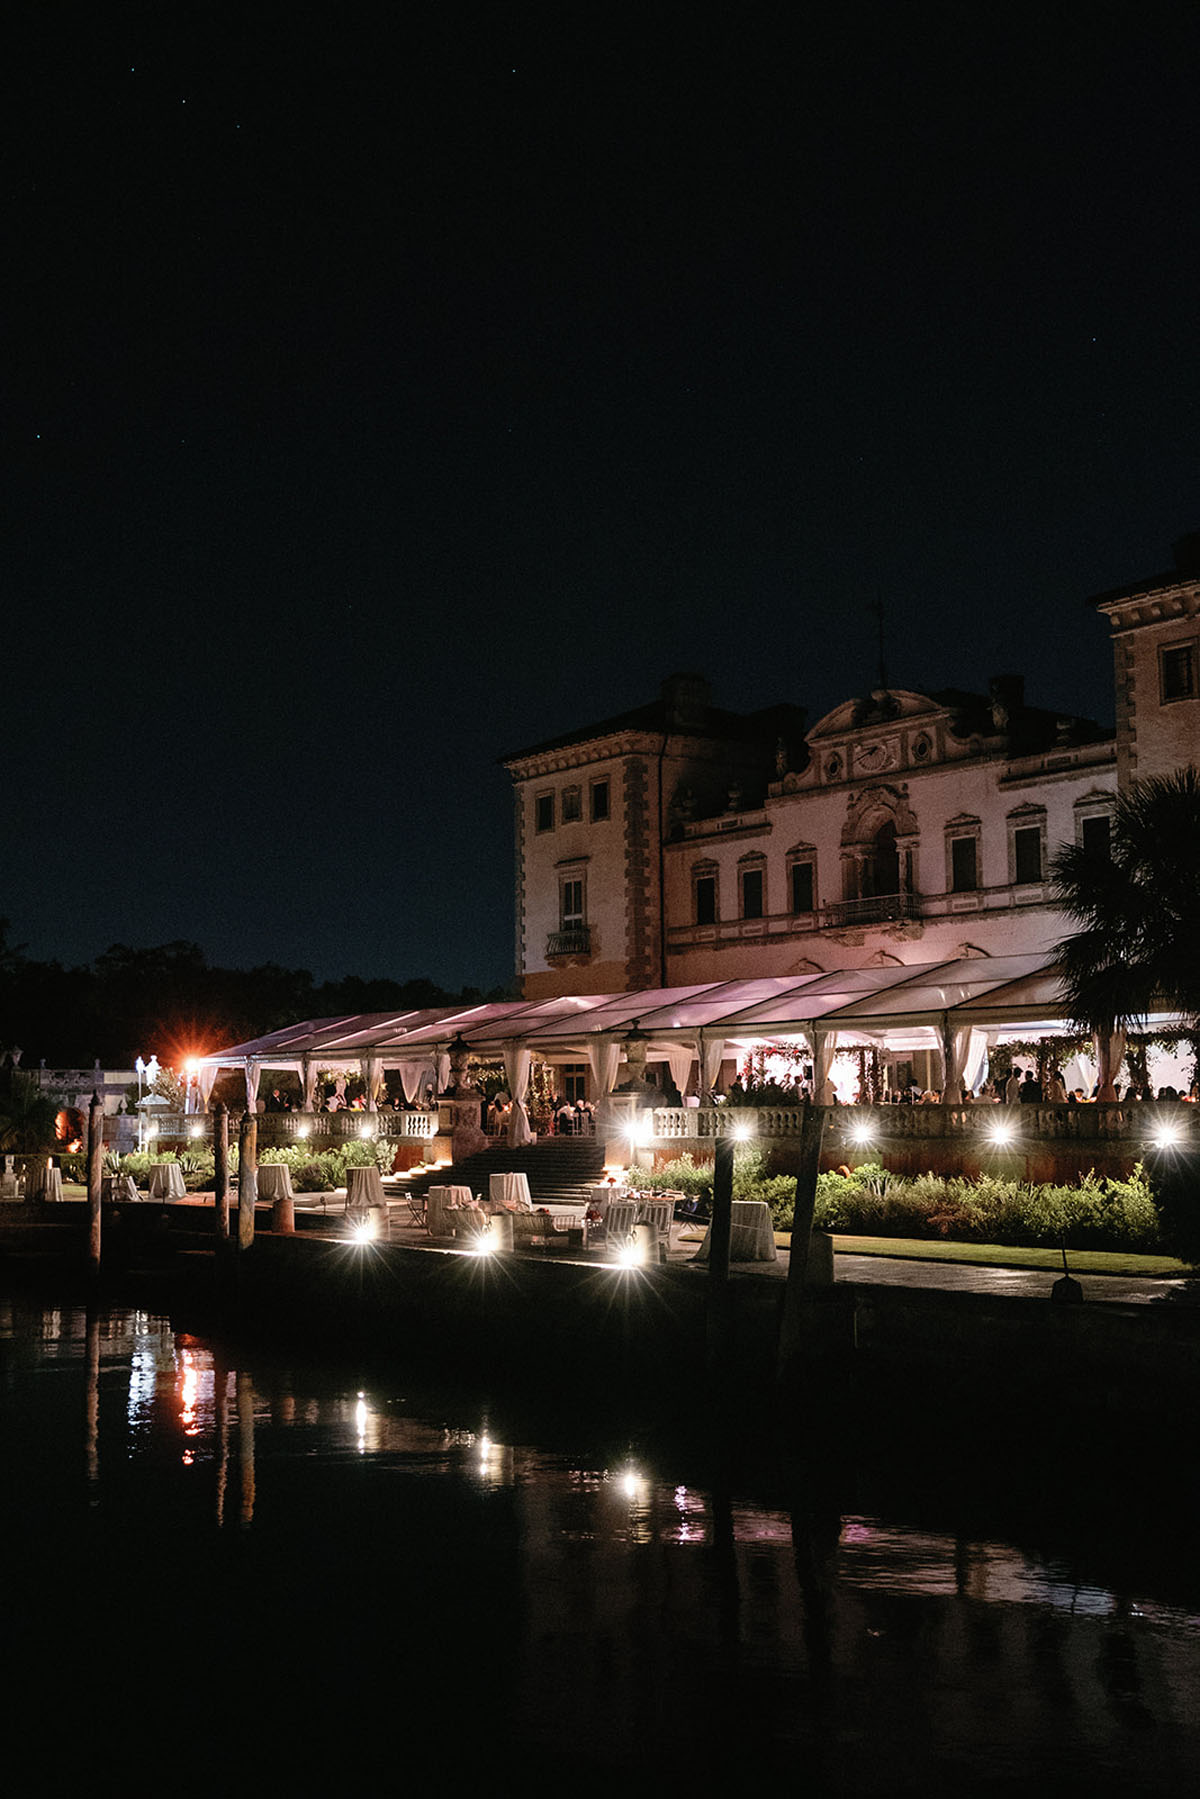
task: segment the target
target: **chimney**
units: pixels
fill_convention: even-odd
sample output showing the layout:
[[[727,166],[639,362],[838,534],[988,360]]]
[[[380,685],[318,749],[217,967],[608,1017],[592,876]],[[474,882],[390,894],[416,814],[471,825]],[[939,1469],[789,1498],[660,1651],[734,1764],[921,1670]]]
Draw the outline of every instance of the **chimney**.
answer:
[[[661,698],[664,704],[668,729],[682,731],[698,731],[704,729],[712,702],[711,690],[705,676],[693,673],[678,673],[664,680],[661,687]]]
[[[1176,570],[1181,574],[1190,575],[1200,574],[1200,532],[1192,532],[1178,539],[1173,546],[1173,553]]]
[[[998,732],[1009,731],[1014,715],[1022,710],[1024,705],[1024,676],[1016,674],[1008,674],[992,678],[989,683],[993,727]]]

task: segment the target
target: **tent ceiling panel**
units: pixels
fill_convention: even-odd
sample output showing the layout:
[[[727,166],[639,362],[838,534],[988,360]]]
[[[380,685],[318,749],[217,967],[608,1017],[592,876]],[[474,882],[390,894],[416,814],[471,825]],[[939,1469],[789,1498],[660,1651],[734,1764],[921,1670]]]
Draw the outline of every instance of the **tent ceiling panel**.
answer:
[[[642,1030],[671,1028],[669,1021],[664,1023],[662,1014],[690,999],[727,988],[735,983],[705,983],[689,987],[645,990],[611,996],[581,1019],[565,1018],[532,1035],[549,1041],[556,1037],[590,1035],[628,1030],[636,1020]]]
[[[537,1002],[515,1001],[306,1021],[200,1059],[208,1067],[236,1067],[252,1061],[268,1067],[299,1067],[302,1056],[320,1058],[327,1066],[348,1065],[369,1053],[393,1063],[434,1057],[459,1033],[481,1055],[512,1039],[561,1059],[586,1057],[588,1042],[605,1033],[619,1035],[638,1023],[661,1055],[680,1036],[705,1031],[734,1045],[811,1035],[813,1026],[847,1044],[886,1043],[892,1049],[924,1045],[926,1031],[939,1031],[946,1017],[954,1027],[979,1026],[1002,1036],[1063,1034],[1068,1028],[1056,967],[1044,958],[1026,955],[839,970],[814,975],[768,977],[603,995],[564,996]],[[1176,1015],[1160,1011],[1147,1022],[1152,1029],[1183,1028]]]
[[[654,1031],[723,1028],[748,1008],[756,1004],[771,1002],[805,987],[816,977],[793,975],[731,981],[701,991],[691,998],[680,998],[647,1014],[641,1020],[642,1029]]]

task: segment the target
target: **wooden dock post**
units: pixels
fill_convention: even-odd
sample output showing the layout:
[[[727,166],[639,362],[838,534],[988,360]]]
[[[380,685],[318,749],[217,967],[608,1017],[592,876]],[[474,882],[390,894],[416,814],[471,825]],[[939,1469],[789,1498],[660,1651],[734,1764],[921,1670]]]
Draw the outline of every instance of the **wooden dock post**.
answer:
[[[230,1199],[228,1113],[224,1103],[219,1100],[213,1108],[214,1196],[214,1226],[217,1237],[228,1241],[230,1224],[229,1213]]]
[[[239,1250],[248,1250],[254,1243],[255,1210],[257,1195],[257,1116],[247,1110],[242,1116],[239,1137],[238,1202],[238,1226],[237,1245]]]
[[[812,1101],[806,1101],[801,1131],[800,1160],[795,1185],[793,1222],[779,1340],[777,1374],[781,1382],[793,1380],[799,1375],[804,1353],[805,1326],[810,1306],[805,1305],[809,1295],[808,1268],[826,1108]]]
[[[103,1150],[103,1103],[95,1090],[88,1108],[87,1159],[88,1273],[94,1277],[99,1274],[101,1261],[102,1212],[101,1206]]]
[[[707,1357],[710,1373],[721,1375],[728,1372],[731,1352],[731,1298],[729,1284],[732,1213],[732,1192],[735,1143],[731,1135],[717,1138],[714,1148],[714,1174],[712,1194],[712,1212],[709,1237],[707,1315]]]

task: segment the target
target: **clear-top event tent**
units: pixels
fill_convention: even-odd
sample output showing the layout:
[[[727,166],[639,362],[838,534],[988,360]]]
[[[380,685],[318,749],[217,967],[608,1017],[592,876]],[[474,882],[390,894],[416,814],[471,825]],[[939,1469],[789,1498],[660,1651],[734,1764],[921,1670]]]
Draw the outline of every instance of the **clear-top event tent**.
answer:
[[[774,1043],[804,1043],[813,1061],[815,1090],[822,1096],[833,1056],[840,1049],[873,1047],[892,1055],[931,1050],[940,1054],[943,1090],[952,1098],[981,1079],[988,1049],[996,1044],[1065,1033],[1068,1027],[1056,967],[1044,957],[1030,954],[962,959],[928,965],[890,965],[626,992],[310,1020],[200,1059],[197,1098],[206,1105],[219,1071],[244,1069],[248,1104],[255,1105],[262,1069],[299,1074],[306,1108],[312,1110],[319,1073],[352,1073],[365,1079],[368,1109],[375,1109],[387,1069],[396,1070],[411,1102],[432,1082],[444,1086],[452,1044],[464,1045],[478,1058],[502,1062],[517,1106],[526,1094],[531,1056],[589,1066],[598,1098],[617,1087],[625,1037],[635,1027],[645,1036],[648,1061],[666,1062],[679,1092],[685,1092],[694,1068],[701,1091],[717,1087],[722,1061]],[[1095,1044],[1102,1087],[1112,1080],[1125,1044],[1119,1035]],[[1178,1022],[1173,1013],[1148,1018],[1151,1030]]]

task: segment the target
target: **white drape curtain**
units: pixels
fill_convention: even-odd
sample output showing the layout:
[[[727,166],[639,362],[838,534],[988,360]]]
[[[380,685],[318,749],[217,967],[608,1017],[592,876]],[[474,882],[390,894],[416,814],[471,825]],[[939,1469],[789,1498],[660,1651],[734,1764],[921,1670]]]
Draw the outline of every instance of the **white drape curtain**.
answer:
[[[689,1045],[673,1043],[665,1046],[666,1058],[671,1077],[682,1098],[686,1093],[693,1060],[693,1051]]]
[[[442,1094],[448,1086],[451,1069],[451,1059],[448,1051],[444,1051],[438,1054],[434,1068],[436,1094]]]
[[[366,1109],[370,1112],[377,1112],[379,1095],[382,1089],[384,1078],[383,1058],[372,1056],[361,1059],[361,1070],[366,1089]]]
[[[963,1071],[964,1087],[975,1093],[986,1077],[989,1057],[989,1043],[987,1031],[977,1028],[971,1028]]]
[[[715,1091],[720,1077],[721,1065],[724,1059],[725,1043],[723,1038],[705,1038],[700,1039],[698,1050],[701,1060],[701,1084],[703,1091],[707,1093]]]
[[[613,1092],[621,1059],[620,1041],[608,1035],[588,1040],[586,1045],[589,1066],[593,1079],[596,1098],[602,1098]]]
[[[318,1076],[318,1067],[311,1059],[306,1057],[302,1062],[301,1076],[303,1093],[302,1108],[305,1112],[312,1113],[315,1109],[315,1099]]]
[[[200,1067],[198,1077],[198,1087],[201,1110],[207,1110],[211,1096],[219,1071],[218,1067],[214,1065]]]
[[[246,1108],[248,1112],[254,1112],[257,1106],[260,1072],[260,1065],[253,1061],[247,1061],[245,1068]]]
[[[942,1048],[944,1065],[942,1099],[943,1104],[962,1105],[964,1086],[974,1088],[981,1074],[987,1051],[986,1033],[977,1027],[955,1027],[947,1024],[942,1031]]]
[[[529,1049],[519,1043],[507,1042],[503,1048],[503,1060],[512,1102],[509,1126],[509,1144],[518,1146],[531,1142],[533,1136],[524,1102],[528,1087],[532,1056]]]
[[[1098,1070],[1098,1101],[1113,1101],[1116,1097],[1115,1082],[1120,1071],[1126,1045],[1126,1033],[1118,1028],[1108,1032],[1097,1032],[1093,1034],[1093,1044]]]
[[[428,1061],[405,1061],[398,1066],[405,1099],[410,1104],[415,1104],[421,1093],[424,1082],[432,1070],[432,1064]]]
[[[832,1104],[834,1099],[834,1089],[830,1074],[830,1066],[832,1045],[829,1035],[825,1032],[813,1029],[810,1033],[813,1061],[813,1093],[815,1103],[825,1106]]]

